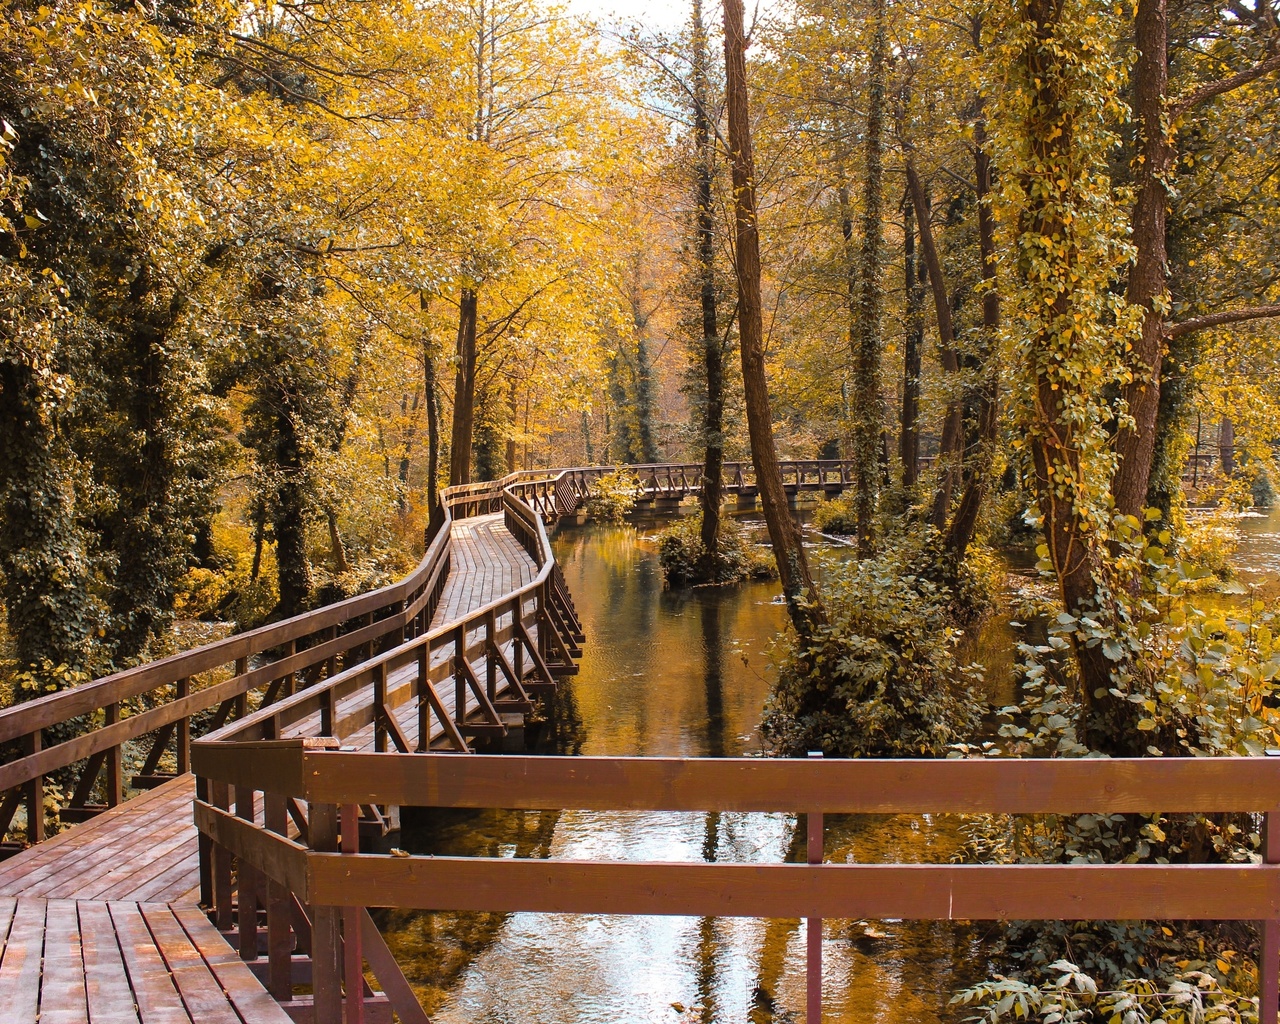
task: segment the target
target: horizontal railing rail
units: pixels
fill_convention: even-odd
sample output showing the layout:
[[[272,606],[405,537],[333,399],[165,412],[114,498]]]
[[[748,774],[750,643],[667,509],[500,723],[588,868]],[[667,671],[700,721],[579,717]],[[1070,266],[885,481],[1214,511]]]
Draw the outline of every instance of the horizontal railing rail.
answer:
[[[284,744],[198,743],[193,758],[202,793],[217,793],[224,806],[204,796],[196,808],[199,827],[227,866],[232,860],[288,889],[315,914],[324,906],[332,919],[357,921],[369,906],[476,911],[783,917],[858,917],[945,920],[1131,919],[1250,920],[1263,922],[1260,1020],[1275,1024],[1280,961],[1280,759],[863,761],[485,756],[458,758],[348,752],[288,741]],[[355,821],[354,807],[374,801],[410,806],[462,808],[793,812],[810,816],[810,864],[715,863],[397,856],[361,853],[344,826],[306,844],[267,836],[227,799],[255,801],[259,792],[275,802],[294,801],[322,820]],[[1265,848],[1260,864],[999,865],[821,863],[821,815],[951,813],[956,814],[1203,813],[1229,811],[1262,814]],[[316,1021],[340,1020],[342,998],[336,973],[323,1003],[317,996]],[[210,880],[210,906],[230,901]],[[357,991],[348,967],[348,992]]]

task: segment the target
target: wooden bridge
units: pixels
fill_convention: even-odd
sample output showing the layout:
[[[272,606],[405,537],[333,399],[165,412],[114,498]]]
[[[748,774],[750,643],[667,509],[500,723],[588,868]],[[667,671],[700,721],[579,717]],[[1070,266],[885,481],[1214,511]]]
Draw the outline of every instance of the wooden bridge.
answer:
[[[444,493],[444,520],[415,571],[393,586],[0,712],[0,742],[15,751],[0,768],[0,827],[25,834],[26,847],[0,865],[0,1002],[7,1022],[218,1022],[426,1022],[426,1017],[369,915],[369,908],[809,917],[809,1022],[820,1019],[821,917],[1167,919],[1262,921],[1261,1020],[1274,1024],[1280,964],[1280,758],[1144,761],[825,761],[532,757],[499,753],[539,698],[571,673],[585,638],[551,550],[545,523],[574,511],[601,468],[521,474]],[[1158,812],[1242,811],[1262,814],[1266,846],[1261,863],[1246,865],[865,865],[822,863],[824,813]],[[390,817],[402,806],[797,812],[808,814],[809,864],[642,863],[403,856],[378,844]],[[646,493],[669,499],[698,485],[691,466],[633,467]],[[841,464],[796,464],[790,481],[796,489],[826,489],[847,473]],[[46,839],[45,796],[56,796],[62,822],[85,822]],[[739,494],[755,486],[750,472],[728,470]]]

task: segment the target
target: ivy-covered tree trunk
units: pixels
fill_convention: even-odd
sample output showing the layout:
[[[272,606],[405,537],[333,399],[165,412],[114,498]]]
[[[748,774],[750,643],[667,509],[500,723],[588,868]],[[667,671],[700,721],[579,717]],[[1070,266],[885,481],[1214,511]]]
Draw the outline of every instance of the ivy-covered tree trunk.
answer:
[[[457,339],[457,353],[458,363],[456,375],[450,451],[450,485],[470,483],[474,424],[477,351],[477,292],[472,288],[464,288],[460,294]]]
[[[959,360],[956,350],[951,301],[933,231],[930,198],[915,164],[914,156],[909,153],[904,161],[904,170],[920,236],[920,248],[930,285],[938,331],[940,360],[947,378],[954,382],[959,372]],[[936,530],[945,530],[964,445],[963,407],[958,395],[952,395],[945,406],[938,459],[939,473],[931,518]]]
[[[745,404],[754,465],[764,513],[791,621],[802,638],[809,638],[826,617],[805,556],[800,530],[789,509],[774,442],[764,358],[760,255],[755,192],[755,174],[748,105],[742,0],[724,0],[726,83],[736,246],[734,256],[739,301],[738,315]]]
[[[914,204],[909,198],[904,204],[903,232],[904,242],[904,292],[906,299],[906,319],[904,343],[899,455],[902,463],[902,486],[909,489],[916,485],[918,478],[920,437],[919,432],[919,408],[924,330],[922,311],[925,274],[923,263],[917,257],[915,246]]]
[[[1099,451],[1106,444],[1093,369],[1110,357],[1112,330],[1102,322],[1111,270],[1106,196],[1097,196],[1092,157],[1110,144],[1089,116],[1099,99],[1090,61],[1102,59],[1086,51],[1077,7],[1068,26],[1063,24],[1064,10],[1073,0],[1027,0],[1023,12],[1027,34],[1020,69],[1026,100],[1020,141],[1025,153],[1018,168],[1022,205],[1019,215],[1019,271],[1027,333],[1021,344],[1029,391],[1024,431],[1031,458],[1032,480],[1049,557],[1055,571],[1065,612],[1079,623],[1072,637],[1083,713],[1078,732],[1085,745],[1110,754],[1131,752],[1135,704],[1109,694],[1126,676],[1126,645],[1118,640],[1125,618],[1101,571],[1106,549],[1099,528],[1102,482],[1097,479]]]
[[[850,338],[853,367],[853,458],[854,462],[856,542],[859,555],[865,557],[872,552],[880,477],[880,458],[882,423],[880,397],[883,235],[882,230],[883,188],[883,125],[886,87],[887,37],[885,0],[876,0],[873,17],[874,33],[869,58],[867,109],[861,250],[858,257],[856,297],[852,304]]]
[[[20,359],[8,354],[0,360],[0,574],[9,630],[20,669],[45,673],[62,665],[82,675],[90,670],[90,643],[99,623],[90,594],[90,571],[85,534],[77,518],[71,452],[59,432],[53,410],[58,402],[42,385],[42,374]],[[42,695],[23,689],[14,694],[19,700]],[[42,681],[57,686],[60,677],[50,676]]]
[[[1119,460],[1112,487],[1116,511],[1142,521],[1156,445],[1156,425],[1160,407],[1161,373],[1165,342],[1165,312],[1167,293],[1167,252],[1166,225],[1169,177],[1173,171],[1175,152],[1166,129],[1165,101],[1168,89],[1168,35],[1167,0],[1137,0],[1134,40],[1138,55],[1133,74],[1134,108],[1139,138],[1139,158],[1134,164],[1136,200],[1132,216],[1132,240],[1137,253],[1129,273],[1127,299],[1144,310],[1141,334],[1135,341],[1130,363],[1134,379],[1122,389],[1133,424],[1122,423],[1115,439]]]
[[[975,534],[982,504],[988,489],[997,439],[999,416],[999,371],[995,361],[1000,329],[1000,300],[996,285],[996,226],[991,206],[993,178],[984,120],[980,117],[975,124],[974,157],[979,245],[982,285],[982,327],[979,337],[975,370],[980,380],[975,398],[977,426],[975,450],[966,456],[962,470],[963,490],[944,537],[944,547],[957,567],[963,560]]]
[[[702,519],[700,540],[707,564],[703,573],[709,576],[718,550],[723,482],[724,438],[723,434],[724,390],[723,346],[719,334],[716,285],[714,268],[715,248],[713,196],[714,152],[708,108],[710,90],[706,31],[704,26],[701,0],[693,0],[693,70],[694,136],[696,160],[696,205],[697,273],[701,326],[705,398],[702,427],[704,454],[700,500]]]
[[[285,370],[275,397],[278,403],[275,423],[273,508],[272,523],[276,546],[279,599],[277,614],[279,618],[288,618],[301,613],[309,607],[313,586],[311,568],[306,545],[307,520],[311,505],[307,466],[304,460],[303,444],[296,428],[305,411],[301,407],[303,400],[294,382]]]
[[[439,483],[441,436],[439,417],[437,374],[429,319],[430,309],[429,299],[425,292],[420,294],[419,301],[424,320],[420,354],[422,364],[428,438],[426,485],[426,497],[429,517],[428,534],[432,536],[444,518],[440,508]]]
[[[145,265],[132,284],[121,328],[127,333],[118,339],[119,356],[105,353],[104,367],[108,373],[101,419],[108,425],[94,460],[115,494],[114,503],[101,524],[102,542],[116,557],[109,598],[115,667],[134,664],[152,638],[165,630],[171,622],[177,585],[185,569],[188,546],[179,506],[180,472],[178,446],[183,443],[181,403],[192,396],[179,393],[169,337],[181,305],[177,298],[163,311],[149,311],[150,269]]]

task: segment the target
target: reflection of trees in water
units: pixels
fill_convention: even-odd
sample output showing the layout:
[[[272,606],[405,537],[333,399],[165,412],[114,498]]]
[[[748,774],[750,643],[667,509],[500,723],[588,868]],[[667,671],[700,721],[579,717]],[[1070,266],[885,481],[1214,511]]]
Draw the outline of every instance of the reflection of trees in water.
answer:
[[[497,942],[508,914],[394,909],[380,912],[378,924],[428,1015],[435,1012],[466,969]],[[488,857],[511,856],[538,859],[548,858],[561,811],[451,810],[432,808],[406,808],[402,810],[403,841],[408,852],[427,855]]]
[[[720,622],[721,610],[720,602],[713,598],[706,598],[701,605],[701,626],[703,637],[704,665],[704,683],[706,710],[706,757],[722,757],[726,756],[723,680],[723,664],[724,646]]]
[[[572,677],[564,677],[559,680],[556,691],[541,698],[538,705],[539,721],[534,725],[529,726],[527,735],[530,752],[575,756],[580,755],[587,736],[587,731],[578,703]]]

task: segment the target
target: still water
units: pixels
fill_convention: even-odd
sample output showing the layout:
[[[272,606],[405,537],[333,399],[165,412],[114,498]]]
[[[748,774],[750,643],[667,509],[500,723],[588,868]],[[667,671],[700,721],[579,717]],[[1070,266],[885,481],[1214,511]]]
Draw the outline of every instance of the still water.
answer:
[[[805,927],[804,921],[601,916],[433,914],[395,912],[383,921],[390,942],[434,1021],[461,1024],[614,1024],[618,1022],[733,1024],[804,1021]],[[662,590],[654,545],[633,527],[586,526],[562,530],[553,542],[588,635],[578,675],[563,685],[554,719],[541,729],[540,750],[594,755],[749,756],[762,752],[758,723],[770,685],[768,644],[785,623],[774,583],[669,594]],[[524,857],[771,862],[803,859],[803,832],[794,815],[498,811],[434,816],[404,836],[413,852]],[[960,1019],[945,1006],[954,990],[988,973],[981,949],[985,925],[970,927],[931,923],[829,920],[824,929],[824,1021],[922,1024]],[[827,819],[826,859],[840,861],[946,862],[961,843],[954,819],[865,817]]]

